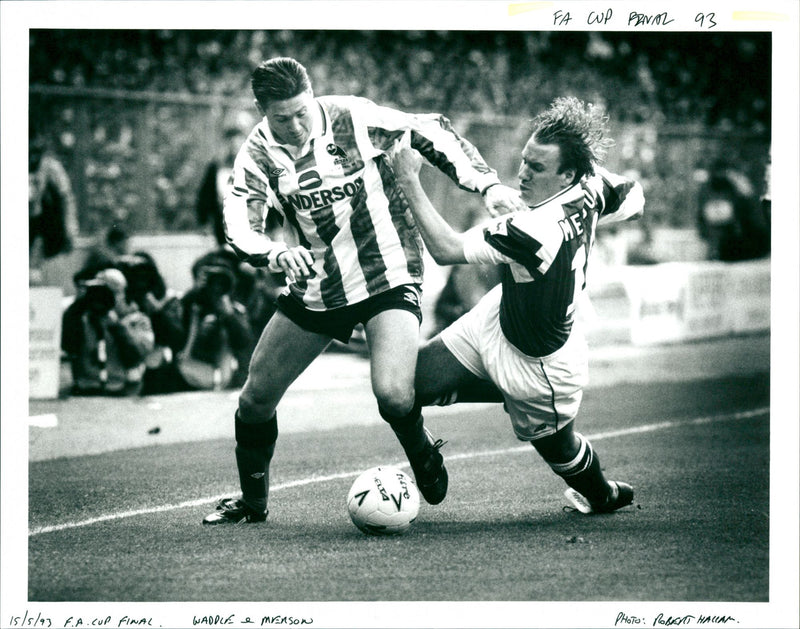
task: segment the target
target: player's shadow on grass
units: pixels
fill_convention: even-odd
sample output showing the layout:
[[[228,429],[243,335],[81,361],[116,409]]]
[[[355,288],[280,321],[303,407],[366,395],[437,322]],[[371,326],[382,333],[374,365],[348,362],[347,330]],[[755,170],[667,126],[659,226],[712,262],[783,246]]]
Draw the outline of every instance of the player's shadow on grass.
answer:
[[[487,542],[495,543],[504,538],[511,542],[527,543],[533,536],[559,539],[565,543],[581,543],[581,537],[609,529],[619,531],[622,526],[626,531],[635,523],[635,509],[626,509],[615,513],[589,516],[573,511],[557,509],[550,511],[537,511],[508,513],[500,512],[495,515],[473,514],[462,519],[450,513],[439,516],[423,514],[405,534],[386,536],[364,534],[344,518],[335,518],[318,521],[301,521],[291,518],[284,518],[277,514],[265,523],[241,526],[203,527],[205,533],[202,537],[214,537],[222,531],[221,537],[239,539],[262,538],[267,531],[271,545],[296,544],[303,546],[335,546],[365,539],[408,540],[468,540],[472,543],[479,543],[484,535]]]
[[[418,533],[459,536],[470,536],[486,532],[493,534],[501,533],[530,535],[531,531],[542,532],[552,531],[559,533],[564,532],[566,526],[578,529],[592,529],[599,525],[608,527],[609,523],[627,521],[629,516],[633,515],[632,510],[622,511],[612,514],[593,515],[589,516],[580,513],[559,510],[545,513],[533,513],[508,515],[486,518],[424,520],[416,523],[408,534]]]

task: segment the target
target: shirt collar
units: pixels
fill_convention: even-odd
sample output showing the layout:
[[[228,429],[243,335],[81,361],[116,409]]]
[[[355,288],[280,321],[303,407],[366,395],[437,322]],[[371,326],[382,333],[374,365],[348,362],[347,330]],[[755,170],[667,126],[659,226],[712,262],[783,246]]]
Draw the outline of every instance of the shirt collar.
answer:
[[[578,199],[583,196],[583,190],[580,181],[572,185],[559,191],[550,197],[536,204],[528,207],[531,209],[535,209],[552,202],[558,199],[562,205]]]

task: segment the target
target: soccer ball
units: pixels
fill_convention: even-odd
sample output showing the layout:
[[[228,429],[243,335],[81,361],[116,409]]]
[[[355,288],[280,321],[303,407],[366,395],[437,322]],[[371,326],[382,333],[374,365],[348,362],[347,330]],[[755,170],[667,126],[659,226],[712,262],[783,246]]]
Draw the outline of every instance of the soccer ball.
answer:
[[[371,468],[360,474],[351,487],[347,499],[348,512],[353,522],[362,532],[372,535],[398,535],[407,531],[418,515],[420,500],[418,489],[410,477],[402,471],[394,467],[383,466]]]

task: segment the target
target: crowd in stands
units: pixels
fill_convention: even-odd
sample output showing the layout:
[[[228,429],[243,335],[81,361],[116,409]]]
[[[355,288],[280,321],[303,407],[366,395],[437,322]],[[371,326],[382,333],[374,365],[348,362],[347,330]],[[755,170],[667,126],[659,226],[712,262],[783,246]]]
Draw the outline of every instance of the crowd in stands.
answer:
[[[408,110],[507,115],[535,112],[540,105],[567,91],[596,95],[607,102],[610,115],[619,120],[667,119],[675,123],[691,121],[764,130],[770,123],[770,33],[714,33],[483,31],[322,31],[118,30],[110,29],[81,32],[73,30],[33,30],[30,39],[30,75],[32,83],[241,97],[249,92],[249,71],[265,58],[289,54],[305,62],[318,93],[353,93]]]
[[[50,29],[30,31],[30,113],[54,139],[53,143],[76,186],[81,234],[97,234],[116,221],[134,232],[165,233],[196,231],[200,228],[193,204],[198,179],[216,148],[224,143],[225,118],[251,117],[239,126],[249,130],[254,114],[249,84],[251,69],[267,57],[287,54],[300,59],[309,70],[317,94],[352,93],[408,111],[443,112],[455,121],[461,116],[527,119],[558,95],[569,94],[604,105],[615,124],[651,129],[684,124],[696,130],[769,136],[771,103],[770,33],[719,33],[464,31],[351,31],[67,30]],[[692,169],[707,166],[709,146],[681,146],[668,155],[660,145],[663,133],[639,133],[620,171],[636,167],[658,203],[649,205],[649,218],[671,226],[692,226],[693,216],[683,195],[668,182],[673,176],[691,182]],[[762,146],[741,145],[740,165],[752,180],[759,181],[763,167]],[[722,141],[728,156],[737,148]]]

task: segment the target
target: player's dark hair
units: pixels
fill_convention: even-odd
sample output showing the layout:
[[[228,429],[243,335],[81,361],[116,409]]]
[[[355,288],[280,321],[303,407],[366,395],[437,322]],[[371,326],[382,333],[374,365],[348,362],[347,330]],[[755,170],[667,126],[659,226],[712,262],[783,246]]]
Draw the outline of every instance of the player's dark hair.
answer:
[[[576,172],[574,183],[584,176],[594,174],[594,165],[602,163],[608,148],[614,144],[613,140],[606,137],[608,117],[602,108],[591,103],[587,104],[575,97],[559,97],[554,100],[548,109],[536,116],[531,122],[533,137],[539,144],[557,144],[560,149],[561,161],[559,172],[574,168]]]
[[[306,91],[311,89],[311,83],[305,67],[294,59],[286,57],[277,57],[262,62],[253,72],[251,78],[251,86],[256,99],[261,106],[265,107],[273,102],[291,99]]]

